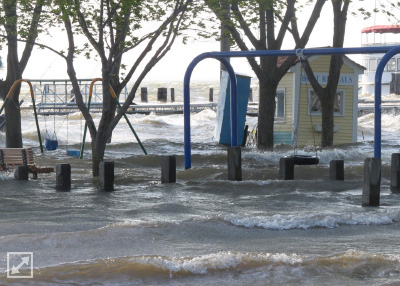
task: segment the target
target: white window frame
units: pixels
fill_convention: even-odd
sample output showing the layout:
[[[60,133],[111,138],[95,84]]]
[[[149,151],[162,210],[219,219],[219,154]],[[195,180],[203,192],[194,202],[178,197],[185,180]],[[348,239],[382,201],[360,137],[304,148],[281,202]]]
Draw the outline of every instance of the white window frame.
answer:
[[[283,120],[285,119],[286,109],[286,102],[285,104],[286,99],[286,95],[285,88],[278,88],[276,92],[276,98],[275,115],[275,119],[279,120]],[[278,93],[283,93],[283,115],[282,117],[278,117],[278,101],[279,103],[278,97]]]
[[[368,71],[370,71],[375,72],[377,68],[378,64],[381,59],[377,59],[373,58],[374,59],[369,59]]]
[[[334,116],[344,116],[345,114],[345,91],[340,89],[338,89],[336,94],[340,94],[341,98],[341,102],[339,103],[340,109],[340,111],[338,112],[334,112]],[[308,91],[308,115],[311,115],[322,116],[322,112],[318,111],[311,111],[311,105],[312,97],[312,93],[315,93],[315,92],[311,87]],[[314,95],[317,96],[316,94]]]

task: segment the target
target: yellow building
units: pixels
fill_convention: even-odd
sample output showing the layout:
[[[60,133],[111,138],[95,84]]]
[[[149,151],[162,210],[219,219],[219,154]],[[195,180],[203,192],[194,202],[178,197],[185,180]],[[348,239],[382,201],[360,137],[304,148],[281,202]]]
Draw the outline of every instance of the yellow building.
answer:
[[[321,141],[321,128],[322,120],[319,100],[307,78],[300,62],[297,62],[282,79],[278,87],[276,105],[276,115],[274,129],[274,143],[278,144],[282,143],[289,144],[295,143],[298,146],[314,145],[314,136],[316,145],[319,145]],[[347,57],[343,56],[343,64],[335,102],[334,125],[334,145],[357,142],[358,95],[358,76],[364,72],[364,68]],[[315,76],[321,85],[325,86],[327,81],[330,61],[330,56],[312,56],[308,58]]]

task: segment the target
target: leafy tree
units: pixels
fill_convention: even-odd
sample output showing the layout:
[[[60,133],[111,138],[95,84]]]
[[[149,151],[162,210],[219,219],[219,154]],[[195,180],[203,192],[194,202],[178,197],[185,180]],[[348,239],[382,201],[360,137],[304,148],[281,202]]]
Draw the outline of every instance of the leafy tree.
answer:
[[[337,88],[340,77],[340,71],[343,64],[342,55],[331,55],[327,84],[324,87],[319,84],[315,77],[308,61],[306,59],[304,67],[311,84],[321,103],[322,119],[321,147],[333,146],[334,134],[333,130],[334,126],[334,105]],[[365,18],[370,18],[373,14],[371,13],[380,13],[387,16],[389,21],[398,20],[394,12],[399,10],[400,2],[396,1],[380,1],[378,6],[373,11],[369,11],[363,7],[358,8],[358,12],[352,12],[349,10],[350,4],[354,1],[348,0],[331,0],[333,15],[333,36],[332,47],[337,48],[342,48],[344,44],[344,40],[346,29],[347,18],[349,14],[357,15],[361,15]],[[299,38],[295,37],[296,41]]]
[[[230,3],[231,13],[229,18],[223,8],[224,1],[218,0],[205,0],[206,5],[210,8],[219,21],[229,32],[233,40],[240,50],[244,51],[253,50],[277,50],[281,49],[283,41],[288,31],[297,31],[295,48],[304,48],[306,45],[320,15],[322,9],[326,0],[304,1],[289,0],[285,1],[275,0],[225,0]],[[258,128],[258,148],[273,148],[273,136],[276,92],[279,82],[296,60],[295,56],[288,57],[279,62],[277,56],[269,56],[267,57],[262,57],[258,60],[254,58],[246,58],[259,81],[260,98],[259,103]],[[299,34],[297,28],[297,12],[305,3],[315,2],[314,7],[307,24],[301,36]],[[205,36],[214,36],[211,35],[204,32]]]
[[[314,75],[310,65],[306,59],[305,64],[305,70],[311,84],[321,103],[322,115],[322,123],[321,146],[324,147],[333,145],[334,134],[333,130],[334,126],[334,105],[337,88],[340,76],[340,71],[343,64],[342,55],[332,55],[330,60],[329,73],[327,83],[325,87],[322,87],[318,82]],[[333,48],[342,48],[344,43],[345,30],[346,30],[347,15],[349,10],[350,0],[332,0],[333,16],[333,26],[334,30],[333,37]]]
[[[164,0],[155,2],[144,0],[123,0],[119,1],[107,0],[96,1],[90,0],[85,1],[71,0],[55,0],[56,8],[54,12],[58,14],[67,34],[69,45],[67,54],[55,51],[67,61],[67,71],[73,86],[76,102],[87,123],[92,142],[93,175],[98,177],[99,164],[104,158],[107,141],[111,136],[113,130],[134,99],[136,91],[146,75],[168,52],[178,36],[187,28],[196,14],[196,10],[190,10],[193,0]],[[103,93],[103,106],[101,118],[97,128],[86,106],[79,88],[74,65],[74,56],[83,51],[88,57],[94,52],[102,67]],[[134,83],[122,108],[115,114],[115,105],[110,94],[110,85],[118,94],[132,78]],[[84,34],[87,40],[83,47],[76,48],[75,38],[77,34]],[[126,61],[122,58],[129,53],[130,57]],[[149,32],[147,30],[149,26],[156,27]],[[123,74],[126,69],[127,73]]]
[[[5,80],[0,80],[0,97],[4,100],[14,81],[21,79],[30,58],[34,44],[39,34],[42,30],[43,22],[42,18],[43,10],[48,1],[44,0],[30,1],[3,0],[0,3],[0,34],[2,45],[7,45],[7,72]],[[18,87],[15,91],[11,101],[5,106],[6,132],[6,146],[15,148],[22,147],[21,120],[21,116],[19,106],[19,100],[20,88]],[[25,43],[22,55],[20,59],[18,54],[19,42],[22,39]]]

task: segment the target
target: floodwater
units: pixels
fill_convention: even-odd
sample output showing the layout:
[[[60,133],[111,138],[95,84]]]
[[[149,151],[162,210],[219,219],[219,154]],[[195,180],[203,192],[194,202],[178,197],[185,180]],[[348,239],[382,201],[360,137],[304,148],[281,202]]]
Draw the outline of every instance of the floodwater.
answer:
[[[384,114],[383,119],[381,208],[361,208],[364,158],[373,156],[373,115],[360,116],[358,143],[319,150],[320,166],[295,166],[295,181],[278,180],[278,162],[281,157],[294,153],[290,146],[280,146],[273,152],[262,152],[251,146],[242,149],[243,182],[227,181],[226,147],[216,144],[213,139],[216,112],[206,110],[192,116],[192,169],[184,171],[183,144],[183,115],[128,115],[149,155],[145,156],[125,123],[121,121],[106,152],[106,159],[115,161],[115,192],[98,191],[96,179],[91,176],[90,150],[86,152],[84,160],[68,157],[64,149],[79,149],[82,121],[78,113],[68,116],[68,135],[65,116],[56,116],[56,129],[60,144],[59,150],[40,154],[36,137],[33,117],[29,112],[23,115],[24,146],[34,148],[38,166],[53,166],[58,163],[70,163],[72,167],[72,188],[70,192],[55,191],[55,174],[40,174],[38,180],[14,181],[12,173],[2,173],[0,180],[0,284],[21,285],[283,285],[398,285],[400,278],[400,196],[389,191],[390,157],[399,148],[400,115]],[[33,265],[33,278],[7,278],[7,254],[11,252],[33,252],[33,259],[19,268],[20,275],[29,275]],[[177,155],[177,184],[160,184],[160,159],[161,155]],[[329,162],[333,159],[343,159],[345,163],[345,181],[329,181]],[[12,266],[18,265],[22,256],[9,254]],[[314,155],[313,148],[309,146],[297,152]],[[47,128],[52,130],[53,118],[47,118]],[[4,134],[0,133],[0,146],[5,146]],[[256,122],[254,118],[247,118],[251,128]]]

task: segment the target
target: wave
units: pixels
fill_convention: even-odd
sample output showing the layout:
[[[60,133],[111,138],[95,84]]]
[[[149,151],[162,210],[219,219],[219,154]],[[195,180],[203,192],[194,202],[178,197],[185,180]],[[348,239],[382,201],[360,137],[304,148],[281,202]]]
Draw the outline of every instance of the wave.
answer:
[[[259,280],[259,273],[276,273],[270,278],[277,279],[282,283],[282,279],[288,279],[285,270],[290,273],[296,271],[298,275],[302,275],[303,280],[310,279],[309,275],[329,276],[333,275],[364,276],[356,278],[371,278],[380,277],[384,275],[397,273],[400,268],[400,257],[396,255],[378,254],[355,250],[348,251],[329,256],[309,257],[305,255],[278,253],[258,253],[220,252],[195,256],[179,257],[155,256],[141,256],[110,258],[75,262],[40,268],[34,270],[34,281],[45,285],[55,283],[76,283],[80,285],[91,285],[96,282],[101,284],[126,285],[151,280],[161,283],[184,277],[210,277],[214,278],[232,272],[238,275],[244,275],[248,273],[255,273]],[[4,274],[0,276],[0,281],[6,278]]]
[[[223,220],[234,225],[249,228],[260,228],[272,230],[308,229],[315,228],[336,228],[343,225],[385,225],[400,221],[400,210],[387,210],[373,213],[370,212],[360,213],[345,213],[341,214],[336,213],[314,214],[316,213],[299,215],[284,215],[278,214],[267,217],[258,216],[250,217],[243,217],[235,215],[225,216]]]
[[[0,181],[8,181],[12,179],[13,178],[7,175],[1,174],[0,175]]]
[[[189,257],[144,256],[112,258],[101,259],[75,262],[35,269],[34,274],[35,280],[50,282],[63,281],[73,278],[78,279],[98,278],[109,279],[114,277],[127,276],[131,278],[162,277],[172,277],[178,275],[204,275],[214,272],[238,269],[247,269],[262,266],[267,264],[286,265],[297,265],[303,262],[303,258],[295,254],[288,254],[280,253],[276,254],[266,253],[248,253],[220,252],[211,254]]]

